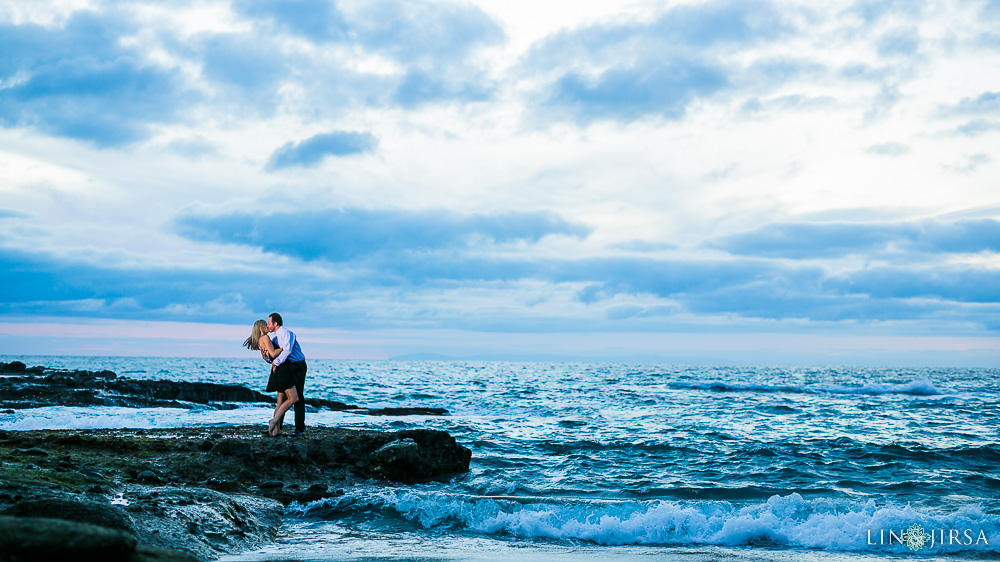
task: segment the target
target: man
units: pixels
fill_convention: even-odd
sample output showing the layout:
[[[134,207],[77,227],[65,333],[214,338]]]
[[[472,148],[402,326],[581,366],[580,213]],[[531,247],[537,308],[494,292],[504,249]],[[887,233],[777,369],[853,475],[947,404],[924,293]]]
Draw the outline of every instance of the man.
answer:
[[[278,346],[282,351],[272,362],[275,369],[288,369],[298,394],[298,400],[294,405],[295,431],[296,437],[305,431],[305,402],[303,390],[307,367],[304,355],[301,350],[295,334],[283,327],[282,317],[277,313],[273,313],[268,316],[266,330],[276,341]]]

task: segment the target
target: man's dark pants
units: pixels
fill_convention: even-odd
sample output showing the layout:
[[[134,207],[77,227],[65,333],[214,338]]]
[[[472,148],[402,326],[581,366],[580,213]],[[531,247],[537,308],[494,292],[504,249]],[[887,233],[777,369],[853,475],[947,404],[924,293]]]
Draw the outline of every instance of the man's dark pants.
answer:
[[[295,432],[299,433],[305,430],[305,412],[304,383],[307,370],[306,360],[301,361],[286,361],[278,366],[278,370],[284,368],[289,370],[292,377],[299,399],[294,405]]]

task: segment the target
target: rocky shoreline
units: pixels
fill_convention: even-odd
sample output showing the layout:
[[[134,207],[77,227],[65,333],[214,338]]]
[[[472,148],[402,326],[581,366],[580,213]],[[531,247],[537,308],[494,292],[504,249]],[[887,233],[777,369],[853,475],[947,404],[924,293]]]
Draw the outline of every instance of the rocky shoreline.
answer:
[[[133,379],[122,377],[111,371],[65,370],[38,366],[28,367],[22,362],[14,361],[10,363],[0,362],[0,411],[51,406],[111,406],[140,408],[149,407],[232,409],[240,404],[255,403],[273,405],[276,398],[242,386],[199,382]],[[336,401],[312,398],[307,395],[305,401],[307,408],[316,411],[323,409],[363,415],[388,416],[423,415],[446,415],[448,411],[440,408],[407,407],[403,408],[365,408]]]
[[[420,429],[387,432],[311,427],[300,437],[272,438],[261,432],[263,425],[164,429],[0,431],[0,560],[28,560],[92,554],[116,560],[206,560],[255,549],[273,541],[286,505],[342,495],[347,488],[360,485],[387,485],[445,479],[467,471],[472,453],[446,432]],[[13,367],[0,363],[0,406],[14,408],[17,387],[26,390],[17,403],[41,403],[67,392],[79,381],[127,381],[112,374]],[[220,395],[258,400],[249,390],[203,388],[195,395],[181,383],[138,386],[135,393],[120,390],[129,386],[100,385],[86,400],[126,400],[129,404],[162,400],[204,404],[244,400],[212,400]],[[56,390],[44,391],[47,376]],[[184,392],[171,399],[163,394],[180,390]],[[161,383],[171,381],[130,381]]]

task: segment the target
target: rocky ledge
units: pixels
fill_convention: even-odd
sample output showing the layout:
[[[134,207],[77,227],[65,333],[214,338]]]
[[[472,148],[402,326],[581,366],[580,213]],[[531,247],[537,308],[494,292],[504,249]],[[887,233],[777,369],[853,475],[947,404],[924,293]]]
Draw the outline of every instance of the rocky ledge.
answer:
[[[375,481],[408,483],[448,478],[468,470],[471,453],[446,432],[433,430],[382,432],[313,427],[299,437],[274,438],[263,435],[259,426],[146,430],[0,431],[0,560],[30,560],[91,553],[123,560],[202,560],[258,548],[274,538],[286,505],[292,501],[305,502],[342,495],[345,488]]]
[[[135,561],[206,560],[255,549],[274,539],[286,504],[339,496],[350,486],[418,482],[449,478],[469,470],[471,452],[444,431],[418,429],[387,432],[311,427],[300,436],[272,438],[262,432],[263,425],[168,429],[0,431],[0,561],[89,557]],[[149,407],[195,407],[231,408],[238,402],[274,403],[272,397],[235,385],[125,379],[109,371],[67,371],[0,362],[0,411],[55,405]],[[428,408],[368,409],[336,402],[311,399],[306,405],[371,415],[444,415],[447,411]]]

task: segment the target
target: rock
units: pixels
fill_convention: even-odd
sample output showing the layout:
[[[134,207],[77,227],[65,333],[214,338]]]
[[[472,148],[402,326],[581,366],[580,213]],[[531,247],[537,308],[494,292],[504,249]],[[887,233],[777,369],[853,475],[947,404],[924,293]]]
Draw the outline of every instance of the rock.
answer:
[[[18,449],[14,451],[16,454],[28,456],[46,457],[49,456],[48,452],[42,449],[38,448],[31,448],[27,449]]]
[[[136,538],[124,532],[85,523],[46,518],[29,518],[0,516],[0,557],[4,560],[92,560],[142,562],[197,562],[197,558],[181,552],[139,544]]]
[[[159,484],[163,482],[153,471],[147,470],[139,473],[136,477],[136,481],[149,484]]]
[[[412,439],[408,438],[391,442],[372,453],[372,459],[380,468],[384,473],[386,467],[407,466],[415,465],[420,459],[420,446]]]
[[[274,397],[237,385],[165,380],[136,380],[117,376],[113,371],[61,370],[38,366],[29,368],[19,361],[0,363],[0,371],[8,374],[0,378],[0,406],[9,410],[50,406],[87,406],[152,407],[234,409],[236,403],[258,403],[274,405]],[[323,409],[381,416],[432,415],[447,415],[447,409],[412,407],[367,409],[337,401],[307,397],[305,401],[308,410]]]
[[[254,455],[253,450],[248,442],[242,440],[232,439],[222,439],[211,448],[210,452],[215,454],[236,457],[236,458],[249,461],[254,459]]]
[[[370,457],[375,467],[375,473],[387,479],[409,483],[443,477],[468,470],[471,454],[470,450],[457,444],[452,436],[445,432],[432,430],[409,430],[396,433],[397,439],[376,450]]]
[[[20,455],[43,466],[30,470],[22,460],[15,470],[4,471],[0,508],[18,516],[62,517],[96,523],[131,533],[143,546],[180,549],[202,560],[259,548],[274,538],[286,504],[296,501],[303,503],[344,494],[344,488],[369,479],[412,482],[443,478],[468,470],[471,452],[445,431],[417,430],[386,432],[315,426],[298,439],[261,436],[261,425],[200,428],[81,430],[0,431],[0,459],[17,459],[16,450],[43,449],[50,457]],[[55,472],[66,458],[78,467],[77,472]],[[158,483],[167,474],[180,485]],[[59,486],[74,481],[75,491]]]
[[[15,362],[1,365],[0,370],[11,374],[0,378],[0,406],[17,409],[50,406],[83,406],[98,405],[132,407],[170,407],[191,408],[196,404],[211,407],[231,408],[230,402],[259,402],[273,404],[273,397],[236,385],[159,380],[135,380],[119,377],[112,371],[59,370],[40,367],[26,369],[23,363]]]
[[[96,559],[126,560],[129,554],[136,551],[137,540],[126,533],[94,525],[55,519],[0,516],[0,550],[5,560],[17,560]]]
[[[137,493],[128,509],[132,522],[131,531],[140,542],[158,547],[182,550],[203,560],[218,557],[220,553],[235,553],[259,548],[274,538],[284,510],[282,503],[268,499],[241,494],[225,494],[202,488],[168,487],[156,488],[157,495],[143,500]]]
[[[125,530],[130,529],[130,522],[126,513],[119,508],[106,503],[57,499],[36,499],[20,501],[3,510],[2,515],[26,517],[56,517],[62,520],[93,524],[110,529]]]
[[[82,475],[92,479],[103,480],[104,476],[99,472],[89,469],[84,468],[77,471],[77,472]]]
[[[212,478],[206,481],[204,485],[208,488],[216,491],[225,492],[232,492],[243,491],[244,487],[235,481],[227,480],[221,480]]]

